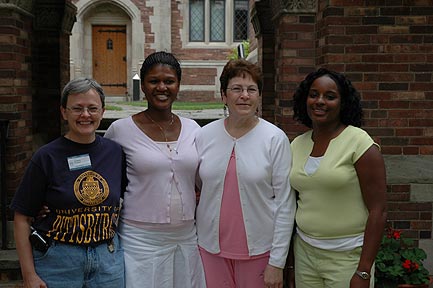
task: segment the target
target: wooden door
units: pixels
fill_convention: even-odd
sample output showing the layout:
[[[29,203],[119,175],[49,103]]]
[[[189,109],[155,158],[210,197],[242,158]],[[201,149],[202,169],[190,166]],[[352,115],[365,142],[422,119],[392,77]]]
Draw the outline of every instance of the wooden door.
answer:
[[[107,96],[125,96],[127,89],[127,75],[126,71],[127,66],[126,57],[126,26],[100,26],[94,25],[92,29],[93,71],[93,78],[102,85],[104,91]]]

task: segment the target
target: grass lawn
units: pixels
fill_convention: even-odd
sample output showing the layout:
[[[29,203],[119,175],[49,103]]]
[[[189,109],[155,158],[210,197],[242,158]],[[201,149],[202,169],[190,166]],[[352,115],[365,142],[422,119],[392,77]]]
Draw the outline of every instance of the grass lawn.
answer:
[[[123,110],[122,107],[116,106],[111,104],[107,105],[106,103],[105,108],[107,110],[117,111],[121,111]]]
[[[185,102],[175,101],[173,104],[173,110],[194,110],[217,109],[222,109],[224,105],[220,102]],[[125,105],[141,107],[147,107],[147,101],[130,101],[128,102],[118,102],[119,105]],[[116,103],[109,103],[111,104],[105,106],[106,111],[107,110],[114,110],[118,111],[122,110],[122,107],[116,106]]]

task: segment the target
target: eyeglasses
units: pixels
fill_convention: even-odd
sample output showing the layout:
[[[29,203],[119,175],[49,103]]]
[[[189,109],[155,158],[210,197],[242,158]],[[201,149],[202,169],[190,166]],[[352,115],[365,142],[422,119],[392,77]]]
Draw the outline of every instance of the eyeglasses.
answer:
[[[259,91],[257,87],[252,87],[244,88],[241,86],[235,86],[231,87],[226,88],[231,91],[233,94],[238,95],[242,94],[245,90],[247,91],[248,95],[253,96],[255,96],[259,94]]]
[[[72,114],[77,116],[82,115],[86,110],[90,115],[94,115],[98,114],[101,109],[102,108],[92,106],[90,107],[83,107],[78,106],[74,107],[66,107]]]

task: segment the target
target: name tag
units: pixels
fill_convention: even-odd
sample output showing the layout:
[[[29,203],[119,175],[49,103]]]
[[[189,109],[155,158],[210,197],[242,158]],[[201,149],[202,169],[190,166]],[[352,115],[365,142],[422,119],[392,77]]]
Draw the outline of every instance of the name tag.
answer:
[[[84,155],[80,155],[69,157],[67,159],[70,171],[88,168],[92,167],[91,166],[91,161],[89,155],[90,154],[82,154]]]

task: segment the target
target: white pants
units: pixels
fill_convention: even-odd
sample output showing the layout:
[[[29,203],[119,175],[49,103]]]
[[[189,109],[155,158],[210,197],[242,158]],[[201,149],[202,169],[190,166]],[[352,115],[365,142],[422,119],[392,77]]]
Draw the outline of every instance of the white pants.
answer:
[[[192,222],[188,225],[176,228],[169,231],[155,230],[146,230],[121,222],[119,229],[119,234],[124,251],[125,265],[125,280],[126,288],[206,288],[204,272],[197,244],[197,240],[195,224]]]

